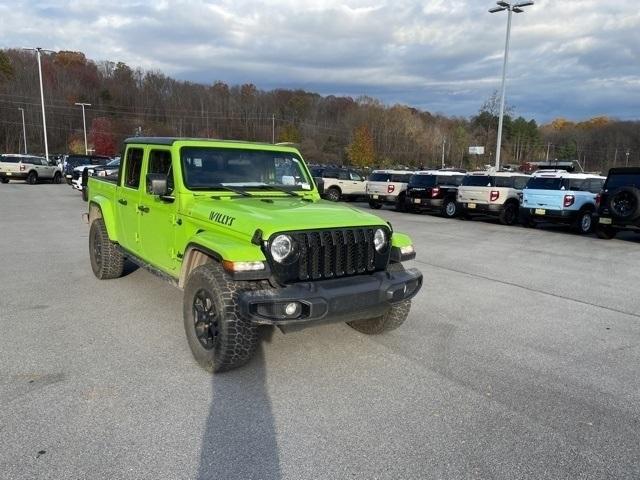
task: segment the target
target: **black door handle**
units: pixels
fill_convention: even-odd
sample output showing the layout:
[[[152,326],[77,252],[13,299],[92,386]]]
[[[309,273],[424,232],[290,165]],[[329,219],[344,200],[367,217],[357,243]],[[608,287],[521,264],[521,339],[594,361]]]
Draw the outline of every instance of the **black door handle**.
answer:
[[[143,205],[138,205],[138,210],[145,213],[148,213],[150,209],[147,207]]]
[[[121,198],[121,199],[118,200],[118,202],[122,205],[127,205],[127,200]]]

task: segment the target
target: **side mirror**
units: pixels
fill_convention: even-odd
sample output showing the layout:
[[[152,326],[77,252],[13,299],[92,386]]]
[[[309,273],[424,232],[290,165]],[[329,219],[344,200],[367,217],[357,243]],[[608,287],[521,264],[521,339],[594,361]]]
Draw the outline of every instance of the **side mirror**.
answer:
[[[152,195],[159,196],[164,196],[168,194],[167,181],[167,176],[163,174],[155,173],[148,173],[146,177],[146,188],[148,193]]]

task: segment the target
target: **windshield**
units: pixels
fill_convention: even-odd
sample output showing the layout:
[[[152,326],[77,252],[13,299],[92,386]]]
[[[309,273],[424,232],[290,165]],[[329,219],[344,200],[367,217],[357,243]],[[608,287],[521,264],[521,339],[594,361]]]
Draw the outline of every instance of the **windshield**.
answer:
[[[301,159],[293,153],[211,147],[183,147],[181,151],[181,160],[185,185],[190,189],[198,190],[215,189],[222,187],[242,187],[246,188],[268,186],[290,190],[311,190],[311,183],[307,176]]]
[[[554,178],[536,177],[532,177],[529,181],[526,186],[527,189],[552,190],[560,190],[562,185],[562,178]]]
[[[486,175],[470,175],[465,177],[462,183],[463,186],[477,186],[488,187],[492,186],[492,180],[490,176]]]
[[[632,186],[636,188],[640,188],[640,174],[614,174],[610,175],[606,182],[606,189],[611,190],[623,187]]]

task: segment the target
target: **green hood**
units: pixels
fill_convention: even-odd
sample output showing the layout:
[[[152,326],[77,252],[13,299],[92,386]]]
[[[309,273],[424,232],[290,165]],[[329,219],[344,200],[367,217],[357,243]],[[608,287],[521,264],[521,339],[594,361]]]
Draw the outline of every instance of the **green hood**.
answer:
[[[256,229],[261,229],[265,239],[277,232],[314,229],[337,228],[387,225],[383,219],[355,208],[323,200],[315,201],[305,201],[299,198],[276,196],[258,198],[234,197],[223,197],[219,199],[196,197],[185,206],[186,214],[196,219],[207,221],[227,229],[243,236],[252,237]]]

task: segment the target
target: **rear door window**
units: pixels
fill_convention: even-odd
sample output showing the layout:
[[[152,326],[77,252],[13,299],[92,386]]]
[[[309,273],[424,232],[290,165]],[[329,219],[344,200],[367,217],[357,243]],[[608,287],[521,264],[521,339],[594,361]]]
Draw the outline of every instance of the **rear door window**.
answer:
[[[513,188],[514,188],[518,190],[522,190],[526,185],[529,180],[529,177],[515,177],[514,179],[514,183]]]
[[[149,155],[148,173],[164,174],[167,178],[167,188],[170,194],[174,188],[173,173],[171,168],[172,164],[171,152],[168,150],[152,150]]]
[[[21,157],[9,156],[2,156],[4,157],[0,157],[0,162],[9,163],[18,163],[21,161]]]
[[[127,150],[125,166],[125,171],[123,185],[129,188],[138,189],[140,181],[143,153],[143,149],[139,148],[131,148]]]

